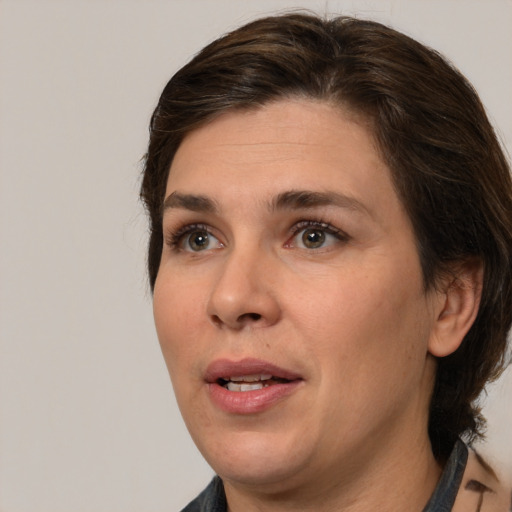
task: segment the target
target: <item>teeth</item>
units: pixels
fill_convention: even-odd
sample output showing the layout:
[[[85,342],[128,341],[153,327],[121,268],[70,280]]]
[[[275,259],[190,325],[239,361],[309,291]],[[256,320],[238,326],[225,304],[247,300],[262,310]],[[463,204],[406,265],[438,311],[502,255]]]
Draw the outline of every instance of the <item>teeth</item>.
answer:
[[[267,386],[260,382],[248,384],[240,384],[233,382],[229,381],[227,384],[227,388],[229,391],[242,392],[262,389],[262,388]]]
[[[236,376],[229,377],[229,380],[225,379],[226,381],[225,387],[230,391],[241,392],[256,390],[259,390],[265,387],[268,387],[271,383],[267,381],[272,380],[272,375],[268,374],[254,374],[256,375]]]
[[[263,374],[259,375],[237,376],[229,377],[230,382],[231,381],[236,382],[255,382],[269,380],[272,378],[272,375],[266,374]]]

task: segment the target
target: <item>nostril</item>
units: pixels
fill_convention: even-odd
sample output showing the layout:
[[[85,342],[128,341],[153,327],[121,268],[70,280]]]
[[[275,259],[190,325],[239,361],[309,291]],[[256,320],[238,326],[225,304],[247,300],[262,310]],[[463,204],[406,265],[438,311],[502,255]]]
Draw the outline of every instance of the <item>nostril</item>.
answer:
[[[218,315],[212,315],[211,320],[212,318],[212,321],[215,325],[219,326],[223,323],[221,319],[220,319]]]
[[[257,321],[261,319],[262,318],[261,314],[253,313],[246,313],[244,314],[239,316],[237,320],[238,322],[242,322],[245,320]]]
[[[262,315],[257,313],[245,313],[237,317],[236,322],[237,326],[241,326],[248,322],[254,322],[258,321],[262,319]],[[212,315],[211,318],[212,321],[215,325],[220,326],[226,323],[217,315]]]

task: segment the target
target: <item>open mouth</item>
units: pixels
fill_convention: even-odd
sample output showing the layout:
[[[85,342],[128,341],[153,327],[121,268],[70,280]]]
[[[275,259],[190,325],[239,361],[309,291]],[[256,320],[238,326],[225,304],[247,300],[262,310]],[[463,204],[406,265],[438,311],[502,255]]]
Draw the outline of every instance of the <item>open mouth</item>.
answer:
[[[269,374],[258,374],[260,375],[233,376],[225,378],[221,378],[216,381],[221,386],[230,391],[237,392],[244,392],[258,390],[269,387],[276,384],[281,384],[291,382],[287,379],[276,377]]]
[[[304,381],[303,376],[295,372],[263,360],[252,358],[245,358],[241,360],[218,359],[214,361],[207,367],[204,377],[208,392],[213,404],[221,410],[229,414],[240,415],[250,415],[264,412],[282,402],[301,388]]]

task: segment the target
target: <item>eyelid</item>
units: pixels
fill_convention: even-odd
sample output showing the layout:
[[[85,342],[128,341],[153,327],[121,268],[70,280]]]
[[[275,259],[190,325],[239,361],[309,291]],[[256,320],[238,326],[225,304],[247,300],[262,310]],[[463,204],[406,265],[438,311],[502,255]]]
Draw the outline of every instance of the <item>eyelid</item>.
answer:
[[[316,228],[324,231],[329,234],[333,235],[341,241],[347,241],[351,238],[346,232],[326,222],[319,220],[301,220],[295,224],[291,229],[291,238],[294,238],[297,234],[306,229],[311,228]]]
[[[197,231],[203,231],[207,233],[218,241],[220,246],[224,246],[220,236],[217,234],[217,230],[205,223],[199,222],[194,223],[185,224],[178,227],[165,230],[164,237],[165,244],[171,249],[176,252],[182,251],[189,252],[195,251],[187,251],[181,245],[185,236]],[[297,221],[290,229],[285,246],[291,248],[293,239],[302,231],[309,228],[317,228],[335,237],[341,242],[348,241],[351,237],[344,231],[327,222],[320,220],[304,220]]]
[[[201,223],[193,223],[191,224],[186,224],[175,229],[168,230],[164,236],[165,244],[173,250],[177,252],[181,251],[188,252],[194,252],[192,251],[188,251],[181,246],[185,237],[195,232],[204,231],[210,236],[218,240],[221,246],[223,245],[218,236],[213,233],[213,228],[207,224]]]

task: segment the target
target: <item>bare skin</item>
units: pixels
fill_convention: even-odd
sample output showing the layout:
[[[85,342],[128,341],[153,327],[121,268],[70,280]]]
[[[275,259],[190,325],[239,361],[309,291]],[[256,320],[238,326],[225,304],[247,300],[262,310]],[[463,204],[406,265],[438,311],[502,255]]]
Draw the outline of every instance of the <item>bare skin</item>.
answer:
[[[180,146],[172,164],[167,186],[163,228],[165,242],[154,294],[154,312],[158,335],[182,414],[193,439],[208,462],[223,479],[230,511],[421,511],[435,487],[442,469],[433,457],[427,431],[429,401],[435,376],[435,358],[455,351],[473,321],[478,305],[478,271],[470,269],[458,278],[469,286],[446,284],[442,290],[425,292],[412,226],[394,190],[389,171],[375,147],[367,126],[324,103],[287,99],[250,112],[228,113],[191,133]],[[257,391],[227,391],[224,380],[209,381],[210,370],[228,362],[231,368],[252,359],[292,373],[293,383],[279,381],[284,391],[271,401],[268,387]]]

